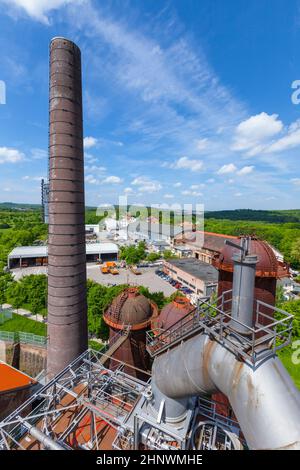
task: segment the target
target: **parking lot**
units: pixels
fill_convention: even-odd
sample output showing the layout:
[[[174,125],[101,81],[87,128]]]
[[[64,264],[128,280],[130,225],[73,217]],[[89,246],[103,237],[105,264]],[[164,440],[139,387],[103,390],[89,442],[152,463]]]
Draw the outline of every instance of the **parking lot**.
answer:
[[[121,284],[142,285],[148,288],[150,292],[155,292],[162,291],[165,296],[169,296],[176,291],[176,288],[158,276],[155,272],[156,267],[138,268],[143,273],[140,275],[134,275],[129,269],[119,268],[119,275],[106,274],[102,274],[99,265],[90,262],[87,266],[87,277],[96,282],[105,285]],[[12,270],[15,279],[17,280],[27,275],[34,274],[47,274],[47,267],[29,267],[27,268],[19,268]]]
[[[87,272],[88,278],[93,280],[98,283],[105,285],[118,284],[141,285],[148,287],[150,292],[155,292],[162,291],[165,296],[169,296],[177,290],[174,287],[166,281],[162,279],[158,276],[155,273],[156,268],[152,267],[143,268],[139,268],[142,274],[138,275],[133,274],[129,269],[119,268],[119,275],[106,274],[102,274],[99,265],[93,265],[87,265]]]

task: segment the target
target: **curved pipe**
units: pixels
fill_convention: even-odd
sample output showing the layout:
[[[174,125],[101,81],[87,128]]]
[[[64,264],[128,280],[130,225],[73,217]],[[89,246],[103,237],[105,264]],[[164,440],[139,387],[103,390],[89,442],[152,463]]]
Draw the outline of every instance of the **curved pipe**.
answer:
[[[300,449],[300,395],[280,360],[276,357],[268,360],[254,370],[246,364],[237,360],[234,355],[215,341],[211,341],[207,335],[203,334],[189,340],[155,359],[152,370],[152,379],[155,384],[164,395],[175,400],[197,395],[210,394],[220,391],[227,396],[249,447],[253,449]]]

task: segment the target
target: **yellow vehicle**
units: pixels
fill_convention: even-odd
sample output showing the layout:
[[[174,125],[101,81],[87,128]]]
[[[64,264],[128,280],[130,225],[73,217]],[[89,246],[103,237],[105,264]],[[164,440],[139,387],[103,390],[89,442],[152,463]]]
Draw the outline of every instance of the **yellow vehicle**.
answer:
[[[130,269],[133,274],[137,275],[141,275],[143,273],[135,266],[131,266],[131,267]]]
[[[112,273],[110,274],[116,275],[120,273],[116,267],[116,263],[114,262],[107,262],[100,268],[102,273],[105,274]]]
[[[119,273],[118,269],[117,269],[113,267],[111,267],[110,269],[109,267],[109,272],[113,275],[118,275]]]

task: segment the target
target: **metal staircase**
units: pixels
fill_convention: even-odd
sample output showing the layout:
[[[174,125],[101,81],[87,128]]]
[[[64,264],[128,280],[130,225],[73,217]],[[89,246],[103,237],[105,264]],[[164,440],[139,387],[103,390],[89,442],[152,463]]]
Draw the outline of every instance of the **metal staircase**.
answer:
[[[121,309],[128,297],[128,293],[125,289],[118,297],[115,301],[113,301],[107,312],[107,316],[114,320],[114,321],[118,322],[120,318]]]

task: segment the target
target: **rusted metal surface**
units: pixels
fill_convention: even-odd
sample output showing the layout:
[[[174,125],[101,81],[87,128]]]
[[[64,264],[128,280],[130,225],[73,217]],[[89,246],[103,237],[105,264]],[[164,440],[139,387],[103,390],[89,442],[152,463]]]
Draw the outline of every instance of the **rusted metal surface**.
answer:
[[[175,400],[197,395],[209,395],[220,392],[227,396],[250,449],[267,449],[300,448],[300,394],[280,360],[276,357],[264,362],[254,370],[246,364],[237,360],[233,354],[215,341],[211,341],[207,335],[199,335],[155,359],[152,370],[152,380],[156,386],[165,397]]]
[[[50,104],[49,153],[49,226],[48,249],[48,342],[47,374],[50,379],[87,348],[86,268],[85,235],[85,225],[83,142],[82,106],[81,63],[80,49],[72,42],[63,38],[54,38],[50,45]]]
[[[158,317],[153,319],[151,326],[152,329],[158,328],[167,329],[186,315],[194,310],[195,308],[189,301],[186,297],[176,297],[173,301],[165,306]]]
[[[110,362],[110,368],[118,367],[118,363],[113,359],[126,363],[125,372],[140,379],[148,379],[140,370],[148,371],[150,368],[150,358],[146,350],[146,332],[150,325],[152,317],[157,315],[157,307],[144,296],[140,294],[136,288],[128,288],[120,294],[112,303],[103,316],[104,320],[110,328],[110,344],[120,331],[130,327],[128,337],[114,353],[113,358]]]
[[[261,240],[255,239],[251,239],[249,252],[259,258],[256,268],[254,298],[273,306],[275,305],[276,293],[276,279],[281,276],[282,271],[281,264],[277,261],[276,257],[271,248],[268,244]],[[236,250],[232,247],[228,245],[224,245],[222,252],[218,256],[213,259],[213,265],[219,270],[218,291],[218,297],[222,296],[222,293],[232,289],[233,285],[233,268],[234,266],[232,258],[233,255]],[[270,312],[266,309],[261,311],[269,316]],[[253,308],[253,314],[255,309],[255,304]],[[232,306],[228,304],[228,309]],[[285,272],[288,273],[288,268]]]

